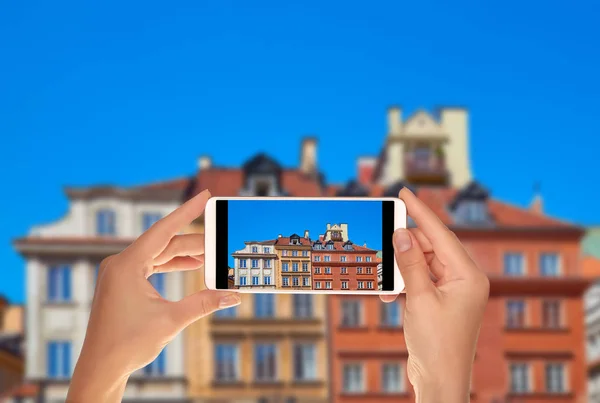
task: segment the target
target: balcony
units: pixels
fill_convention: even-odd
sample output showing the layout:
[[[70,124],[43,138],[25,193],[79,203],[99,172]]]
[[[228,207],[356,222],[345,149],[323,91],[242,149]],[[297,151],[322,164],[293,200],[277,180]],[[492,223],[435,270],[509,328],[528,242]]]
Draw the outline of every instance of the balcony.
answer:
[[[405,178],[408,182],[413,184],[436,185],[447,185],[449,176],[446,166],[444,156],[428,148],[424,148],[405,153]]]

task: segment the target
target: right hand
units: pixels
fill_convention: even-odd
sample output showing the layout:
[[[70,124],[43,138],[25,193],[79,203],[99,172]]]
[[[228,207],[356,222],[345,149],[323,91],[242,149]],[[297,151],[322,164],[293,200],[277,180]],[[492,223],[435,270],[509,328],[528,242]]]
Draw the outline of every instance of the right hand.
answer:
[[[417,224],[417,228],[395,230],[394,237],[395,258],[405,283],[406,299],[403,325],[408,354],[407,371],[409,380],[415,390],[417,402],[439,402],[464,403],[469,401],[472,366],[480,327],[489,293],[489,280],[473,261],[458,239],[439,219],[436,215],[409,190],[404,187],[398,196],[406,203],[408,213]],[[397,296],[380,296],[384,302],[393,302]]]

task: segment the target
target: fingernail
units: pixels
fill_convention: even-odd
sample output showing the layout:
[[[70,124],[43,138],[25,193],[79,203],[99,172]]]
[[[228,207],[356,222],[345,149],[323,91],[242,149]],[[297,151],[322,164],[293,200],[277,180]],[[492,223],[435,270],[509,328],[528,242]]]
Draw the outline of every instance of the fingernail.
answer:
[[[408,250],[412,247],[412,241],[408,230],[404,229],[399,229],[395,231],[393,240],[395,249],[399,252],[404,252]]]
[[[241,300],[239,295],[237,293],[234,293],[223,296],[220,300],[219,303],[219,308],[225,308],[234,306],[240,304]]]

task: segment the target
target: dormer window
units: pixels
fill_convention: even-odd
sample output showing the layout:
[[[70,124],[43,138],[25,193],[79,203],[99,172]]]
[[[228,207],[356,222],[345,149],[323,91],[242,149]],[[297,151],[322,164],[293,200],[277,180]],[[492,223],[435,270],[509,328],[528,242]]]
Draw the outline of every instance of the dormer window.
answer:
[[[335,249],[334,248],[334,244],[333,243],[329,243],[328,245],[327,243],[326,249],[331,250]]]
[[[300,245],[300,237],[297,235],[295,234],[290,237],[290,244],[293,245]]]
[[[261,197],[282,195],[284,193],[281,188],[281,178],[282,168],[275,160],[265,154],[259,154],[244,164],[243,168],[244,174],[244,184],[243,189],[239,192],[243,196],[256,196]]]
[[[343,245],[343,249],[346,250],[353,250],[352,242],[349,241],[347,242]]]
[[[317,241],[313,243],[313,249],[318,250],[322,250],[323,248],[323,246],[321,242],[319,241]]]
[[[252,246],[251,250],[252,252],[253,253],[258,253],[258,247],[256,246]]]
[[[456,224],[465,225],[486,225],[491,224],[491,219],[489,215],[487,203],[489,195],[487,191],[480,185],[476,182],[472,182],[459,192],[450,206]]]

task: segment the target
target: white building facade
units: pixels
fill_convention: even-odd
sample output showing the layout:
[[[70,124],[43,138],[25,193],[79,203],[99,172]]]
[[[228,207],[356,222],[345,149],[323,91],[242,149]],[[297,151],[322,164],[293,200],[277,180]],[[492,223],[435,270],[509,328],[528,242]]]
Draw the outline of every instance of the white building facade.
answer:
[[[277,256],[274,249],[276,240],[261,242],[246,242],[244,248],[233,253],[234,261],[234,283],[236,287],[243,288],[275,288],[275,264]]]
[[[70,204],[68,214],[58,221],[32,228],[28,236],[15,241],[15,245],[26,261],[26,333],[25,382],[39,385],[39,396],[31,401],[65,402],[69,381],[84,340],[93,297],[98,266],[105,257],[119,252],[156,221],[179,206],[183,196],[181,190],[136,188],[128,189],[104,188],[67,189]],[[185,401],[186,391],[183,345],[181,334],[168,345],[155,361],[132,376],[126,389],[124,401],[154,401],[159,398],[174,402]],[[184,297],[183,273],[154,274],[148,279],[167,300],[178,300]]]
[[[585,302],[586,316],[587,348],[588,376],[588,393],[590,402],[600,402],[600,282],[596,282],[586,293],[584,298]]]

